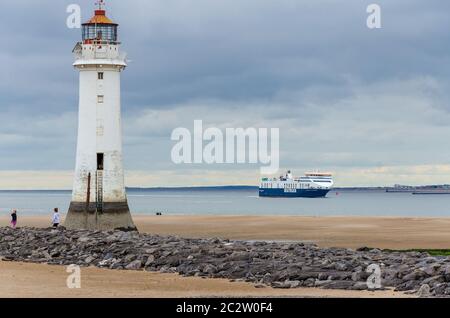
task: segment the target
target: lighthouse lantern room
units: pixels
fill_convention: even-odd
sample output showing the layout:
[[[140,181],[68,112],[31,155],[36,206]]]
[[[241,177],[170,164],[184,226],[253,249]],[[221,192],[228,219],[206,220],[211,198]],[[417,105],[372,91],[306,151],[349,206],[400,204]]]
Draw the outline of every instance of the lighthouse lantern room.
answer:
[[[123,229],[134,230],[135,226],[130,213],[125,188],[122,155],[121,98],[121,72],[127,67],[125,54],[120,51],[120,44],[118,40],[118,25],[107,17],[103,1],[100,0],[94,15],[90,20],[82,25],[82,41],[77,43],[73,51],[75,58],[74,66],[79,72],[79,118],[76,161],[72,198],[65,224],[68,229],[85,229],[100,230]]]

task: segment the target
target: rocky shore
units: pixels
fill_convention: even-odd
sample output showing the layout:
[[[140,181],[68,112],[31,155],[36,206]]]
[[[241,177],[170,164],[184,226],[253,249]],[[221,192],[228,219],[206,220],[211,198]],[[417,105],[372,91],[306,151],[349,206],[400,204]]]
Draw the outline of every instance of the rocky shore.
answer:
[[[381,284],[383,288],[394,288],[399,291],[413,292],[420,296],[450,297],[450,257],[431,257],[428,253],[410,252],[386,252],[375,249],[366,249],[354,250],[339,248],[319,248],[313,244],[297,243],[232,241],[217,239],[187,239],[117,231],[112,232],[70,231],[63,228],[57,229],[45,229],[23,228],[18,229],[0,228],[0,260],[10,261],[67,265],[93,266],[104,268],[123,270],[142,270],[167,273],[177,273],[184,276],[196,276],[212,278],[223,278],[254,283],[257,288],[269,286],[277,288],[317,287],[331,289],[368,290],[367,280],[370,274],[365,271],[372,263],[381,267]]]

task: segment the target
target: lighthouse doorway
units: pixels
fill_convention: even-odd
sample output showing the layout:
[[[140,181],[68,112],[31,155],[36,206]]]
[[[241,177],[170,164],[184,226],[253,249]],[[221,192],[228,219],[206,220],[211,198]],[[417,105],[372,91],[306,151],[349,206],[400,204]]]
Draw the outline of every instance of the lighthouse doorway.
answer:
[[[104,154],[102,153],[98,153],[97,156],[97,170],[103,171],[104,169]]]

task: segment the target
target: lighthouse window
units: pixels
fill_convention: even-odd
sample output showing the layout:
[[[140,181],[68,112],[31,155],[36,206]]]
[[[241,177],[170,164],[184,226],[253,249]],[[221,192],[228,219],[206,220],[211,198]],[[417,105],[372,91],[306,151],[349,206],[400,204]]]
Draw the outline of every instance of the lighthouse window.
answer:
[[[118,37],[117,25],[105,25],[91,24],[83,25],[82,32],[82,36],[83,40],[98,40],[116,42]]]
[[[99,80],[103,80],[104,76],[104,73],[103,72],[99,72],[98,74],[98,78]]]
[[[103,103],[104,101],[104,96],[102,95],[98,95],[98,103]]]

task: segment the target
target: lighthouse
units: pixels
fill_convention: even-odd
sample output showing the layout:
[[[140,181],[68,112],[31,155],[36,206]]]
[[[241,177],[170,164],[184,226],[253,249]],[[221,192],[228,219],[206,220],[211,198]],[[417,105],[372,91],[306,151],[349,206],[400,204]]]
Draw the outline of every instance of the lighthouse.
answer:
[[[106,16],[103,0],[100,0],[94,15],[90,20],[82,25],[82,41],[77,43],[73,51],[75,58],[74,66],[79,72],[79,111],[76,162],[72,198],[65,224],[68,229],[110,230],[115,229],[132,230],[136,229],[130,213],[125,189],[124,178],[122,144],[121,109],[121,72],[127,67],[125,54],[121,52],[118,37],[118,25]]]

